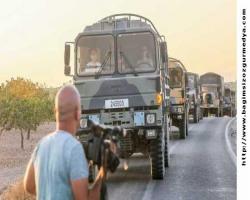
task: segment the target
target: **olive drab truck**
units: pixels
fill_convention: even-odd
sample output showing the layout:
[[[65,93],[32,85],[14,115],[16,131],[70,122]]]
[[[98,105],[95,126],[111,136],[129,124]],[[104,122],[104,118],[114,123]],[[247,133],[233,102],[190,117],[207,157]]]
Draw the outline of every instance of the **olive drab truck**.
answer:
[[[86,124],[88,119],[101,124],[114,126],[118,125],[126,129],[126,136],[119,138],[118,145],[120,158],[128,159],[134,153],[140,152],[150,156],[151,168],[151,174],[153,179],[164,179],[165,167],[168,167],[169,161],[168,143],[169,137],[169,95],[167,63],[167,48],[164,36],[161,35],[150,20],[142,16],[131,14],[119,14],[108,16],[93,24],[85,27],[84,31],[79,33],[73,43],[66,42],[65,47],[65,74],[70,76],[70,45],[74,47],[74,54],[73,83],[79,91],[81,96],[82,113],[79,132],[81,136],[88,134],[88,129],[86,129]]]
[[[190,102],[189,111],[189,115],[191,115],[194,123],[198,123],[203,117],[203,112],[201,108],[201,90],[199,76],[198,74],[190,72],[187,72],[187,94],[189,98]]]
[[[234,104],[235,99],[234,96],[235,98],[235,93],[231,88],[227,87],[225,87],[224,96],[223,114],[224,116],[226,115],[231,117],[235,115],[235,102]]]
[[[170,114],[173,127],[174,126],[178,127],[179,129],[180,137],[181,139],[185,139],[188,134],[189,116],[189,100],[187,96],[187,71],[185,67],[181,61],[174,58],[169,58],[168,63],[169,75],[170,81],[169,79],[170,95]]]
[[[206,117],[210,115],[215,115],[216,117],[223,116],[223,108],[224,88],[224,78],[221,76],[215,73],[207,73],[200,76],[200,80],[202,92],[202,104],[201,106],[203,110],[204,116]]]
[[[236,116],[237,112],[237,104],[236,99],[237,101],[236,95],[236,91],[235,90],[231,90],[231,99],[233,111],[232,110],[232,115],[233,117]]]

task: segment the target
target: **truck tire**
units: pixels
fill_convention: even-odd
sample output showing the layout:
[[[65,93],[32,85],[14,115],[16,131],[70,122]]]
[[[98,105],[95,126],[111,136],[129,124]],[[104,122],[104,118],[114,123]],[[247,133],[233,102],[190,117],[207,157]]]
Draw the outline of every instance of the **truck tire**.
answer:
[[[195,106],[193,114],[193,121],[194,123],[198,123],[199,121],[198,111],[197,106]]]
[[[164,160],[165,168],[169,167],[169,133],[168,124],[167,127],[165,129],[165,142],[164,146],[165,144],[164,149],[165,147],[164,154],[164,158],[165,156]]]
[[[200,108],[200,115],[199,113],[200,117],[200,120],[204,119],[203,118],[203,112],[204,112],[202,108]]]
[[[203,111],[203,115],[204,117],[208,117],[208,109],[204,109]]]
[[[100,194],[100,200],[108,200],[108,192],[106,182],[102,182]]]
[[[163,179],[164,177],[165,172],[164,161],[165,154],[164,149],[165,149],[164,146],[165,143],[164,138],[163,138],[161,133],[160,133],[157,138],[150,141],[150,148],[151,166],[151,170],[152,178],[155,179]]]
[[[186,121],[186,116],[187,115],[183,114],[183,119],[184,120],[180,121],[179,126],[180,139],[185,139],[186,137],[186,125],[187,119]]]
[[[189,125],[189,120],[187,118],[186,123],[186,135],[187,137],[189,133],[188,129]]]
[[[215,109],[215,115],[216,117],[220,117],[220,110],[219,109]]]

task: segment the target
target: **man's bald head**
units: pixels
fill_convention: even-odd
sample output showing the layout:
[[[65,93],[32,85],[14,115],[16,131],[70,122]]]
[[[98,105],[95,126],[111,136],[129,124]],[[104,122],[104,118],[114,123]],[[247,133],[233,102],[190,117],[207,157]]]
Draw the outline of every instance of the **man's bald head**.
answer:
[[[71,120],[74,120],[77,116],[77,118],[80,117],[75,115],[80,115],[80,95],[76,88],[75,87],[71,85],[67,85],[67,86],[62,87],[57,93],[55,100],[55,106],[56,118],[57,122],[63,122]]]

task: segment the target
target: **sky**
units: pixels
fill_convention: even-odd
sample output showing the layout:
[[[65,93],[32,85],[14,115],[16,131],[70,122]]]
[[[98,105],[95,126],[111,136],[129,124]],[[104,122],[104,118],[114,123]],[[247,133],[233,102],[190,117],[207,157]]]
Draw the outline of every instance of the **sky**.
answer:
[[[201,74],[208,72],[214,72],[222,75],[226,81],[236,81],[236,0],[211,0],[207,1],[195,0],[153,0],[149,1],[143,0],[73,0],[69,1],[59,0],[0,0],[0,72],[0,83],[13,77],[22,77],[54,87],[59,86],[70,79],[64,76],[64,43],[67,41],[74,41],[77,34],[83,30],[85,26],[89,25],[109,15],[119,13],[134,13],[147,17],[153,22],[160,33],[165,35],[168,47],[168,52],[169,56],[177,58],[181,60],[189,71]]]

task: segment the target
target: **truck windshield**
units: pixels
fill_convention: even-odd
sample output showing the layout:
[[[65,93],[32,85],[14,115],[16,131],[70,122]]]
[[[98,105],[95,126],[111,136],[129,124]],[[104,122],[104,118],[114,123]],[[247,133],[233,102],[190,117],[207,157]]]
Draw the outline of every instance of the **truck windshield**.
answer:
[[[78,40],[77,47],[77,71],[78,75],[83,75],[83,76],[87,75],[104,74],[109,74],[114,72],[114,41],[113,36],[109,35],[99,35],[97,36],[83,36]]]
[[[195,76],[193,75],[188,75],[188,86],[190,89],[194,89],[195,87]]]
[[[202,86],[202,92],[205,93],[213,93],[216,97],[217,99],[218,95],[217,86],[216,86],[210,85],[212,86]]]
[[[175,68],[169,68],[169,73],[170,79],[169,84],[170,88],[180,88],[182,87],[182,83],[183,79],[182,78],[182,73],[183,75],[181,68],[177,67]]]
[[[155,53],[156,49],[155,48],[155,44],[153,35],[149,32],[144,32],[146,33],[133,33],[119,34],[117,40],[118,65],[118,69],[120,73],[132,73],[143,72],[154,71],[156,67],[156,63],[155,59],[156,55]]]

